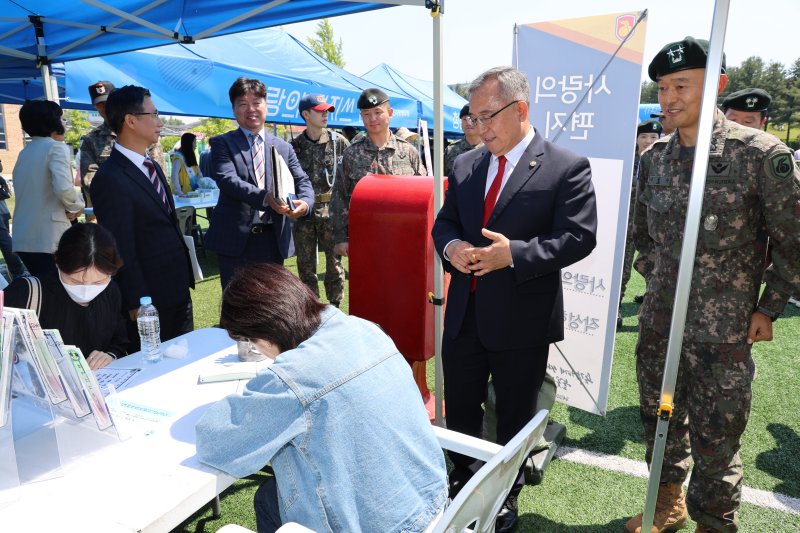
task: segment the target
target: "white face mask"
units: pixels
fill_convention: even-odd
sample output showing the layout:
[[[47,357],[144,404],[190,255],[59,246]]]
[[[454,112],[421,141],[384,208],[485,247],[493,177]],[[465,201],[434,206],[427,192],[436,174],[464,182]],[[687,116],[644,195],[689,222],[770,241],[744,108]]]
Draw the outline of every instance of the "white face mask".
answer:
[[[59,270],[59,279],[62,285],[72,300],[80,304],[87,304],[90,302],[106,289],[110,283],[110,278],[105,283],[97,285],[95,284],[86,285],[82,284],[76,285],[71,285],[64,282]]]

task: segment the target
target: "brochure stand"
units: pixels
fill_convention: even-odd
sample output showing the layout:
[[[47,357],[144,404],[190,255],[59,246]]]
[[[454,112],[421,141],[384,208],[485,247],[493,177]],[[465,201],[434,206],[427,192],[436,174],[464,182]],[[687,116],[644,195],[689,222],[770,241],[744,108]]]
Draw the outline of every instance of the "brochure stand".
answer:
[[[63,345],[56,331],[54,340],[43,333],[36,319],[24,311],[5,308],[3,312],[2,349],[0,358],[0,451],[0,505],[19,499],[19,485],[60,476],[62,468],[90,449],[118,442],[120,438],[98,386],[81,353],[77,348]],[[10,386],[3,388],[3,378],[9,379]]]

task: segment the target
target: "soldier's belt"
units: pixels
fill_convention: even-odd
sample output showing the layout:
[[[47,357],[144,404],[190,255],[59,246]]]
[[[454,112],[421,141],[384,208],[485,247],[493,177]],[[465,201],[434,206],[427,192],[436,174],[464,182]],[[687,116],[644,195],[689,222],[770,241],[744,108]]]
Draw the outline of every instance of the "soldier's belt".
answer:
[[[326,193],[320,194],[315,195],[314,200],[315,203],[327,203],[331,201],[332,194],[330,192]]]

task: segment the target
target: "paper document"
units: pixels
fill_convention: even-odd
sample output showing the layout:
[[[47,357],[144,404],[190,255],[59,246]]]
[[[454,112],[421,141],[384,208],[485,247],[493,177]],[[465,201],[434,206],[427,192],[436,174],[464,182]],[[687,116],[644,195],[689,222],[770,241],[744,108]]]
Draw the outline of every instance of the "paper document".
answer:
[[[273,181],[273,193],[276,203],[282,206],[287,205],[291,208],[295,207],[290,201],[296,199],[294,181],[294,177],[285,161],[273,145],[271,148],[271,154]]]
[[[137,368],[130,369],[112,368],[105,367],[96,370],[94,373],[104,396],[109,395],[108,385],[112,384],[118,393],[141,369]]]
[[[228,362],[214,365],[201,372],[199,376],[199,382],[204,383],[250,379],[256,376],[259,370],[266,368],[272,364],[273,360],[268,358],[262,361],[250,362]]]

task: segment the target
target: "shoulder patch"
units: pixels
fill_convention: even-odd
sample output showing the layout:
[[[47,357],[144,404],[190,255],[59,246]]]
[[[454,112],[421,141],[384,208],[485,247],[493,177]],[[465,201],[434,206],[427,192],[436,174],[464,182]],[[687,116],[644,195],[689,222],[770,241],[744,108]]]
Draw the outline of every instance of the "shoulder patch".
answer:
[[[767,175],[772,178],[780,180],[786,179],[793,174],[795,167],[791,154],[787,152],[779,152],[769,156],[765,163]]]

